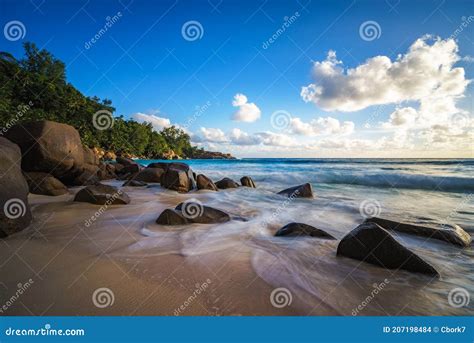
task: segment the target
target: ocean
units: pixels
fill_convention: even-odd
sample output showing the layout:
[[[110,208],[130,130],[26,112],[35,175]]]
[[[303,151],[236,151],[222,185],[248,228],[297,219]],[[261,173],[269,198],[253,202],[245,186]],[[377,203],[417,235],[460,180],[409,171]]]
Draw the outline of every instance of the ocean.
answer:
[[[363,221],[365,217],[376,216],[402,221],[439,224],[456,223],[472,235],[474,231],[473,219],[474,159],[420,159],[240,159],[236,160],[185,160],[197,174],[203,173],[215,181],[227,176],[237,181],[243,176],[252,176],[257,186],[256,190],[244,187],[216,192],[204,191],[172,196],[176,203],[193,197],[206,205],[222,209],[248,221],[186,228],[181,232],[179,254],[190,256],[228,249],[229,253],[239,244],[244,244],[252,250],[252,267],[261,278],[271,285],[288,289],[308,306],[308,314],[313,314],[315,298],[323,302],[340,314],[351,315],[374,286],[387,279],[390,285],[363,313],[368,315],[473,314],[473,304],[459,308],[448,303],[450,290],[461,287],[472,294],[474,290],[473,248],[461,248],[439,241],[398,233],[392,233],[402,244],[414,251],[440,271],[441,279],[436,279],[402,271],[394,272],[356,261],[334,256],[337,243],[309,237],[301,238],[272,237],[275,231],[289,222],[302,222],[327,231],[339,239]],[[147,250],[155,245],[164,254],[168,248],[165,237],[170,233],[153,224],[143,227],[144,242],[139,245]],[[315,199],[294,199],[289,201],[276,194],[280,190],[307,182],[312,183]],[[145,165],[156,161],[140,160]],[[171,195],[161,195],[168,202]],[[147,243],[146,238],[153,238]]]

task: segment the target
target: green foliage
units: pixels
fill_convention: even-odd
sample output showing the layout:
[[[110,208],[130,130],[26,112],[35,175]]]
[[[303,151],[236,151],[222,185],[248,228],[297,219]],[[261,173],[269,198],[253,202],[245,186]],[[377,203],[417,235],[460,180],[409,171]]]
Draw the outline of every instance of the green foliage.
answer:
[[[113,126],[105,130],[98,130],[94,127],[92,117],[98,110],[105,110],[111,113],[115,111],[110,100],[101,100],[96,97],[86,97],[71,84],[67,83],[65,65],[46,50],[39,50],[33,43],[24,43],[25,57],[19,60],[7,52],[0,52],[0,125],[4,128],[16,123],[45,119],[73,125],[80,133],[83,143],[90,147],[98,147],[108,150],[125,153],[148,158],[158,158],[170,150],[183,157],[191,157],[194,150],[190,143],[190,137],[184,131],[173,126],[165,129],[160,132],[155,132],[151,124],[127,120],[122,117],[114,117]]]

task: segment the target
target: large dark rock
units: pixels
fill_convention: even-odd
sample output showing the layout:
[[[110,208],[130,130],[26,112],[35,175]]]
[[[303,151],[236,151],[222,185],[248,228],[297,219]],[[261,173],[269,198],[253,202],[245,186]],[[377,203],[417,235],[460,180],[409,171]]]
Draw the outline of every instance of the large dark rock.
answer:
[[[313,192],[312,187],[310,183],[306,183],[301,185],[289,188],[286,189],[279,192],[278,193],[278,194],[283,195],[285,195],[292,198],[313,198]]]
[[[344,256],[376,265],[389,269],[404,269],[409,271],[439,276],[438,272],[430,265],[413,252],[406,248],[391,236],[389,232],[377,224],[373,223],[363,223],[346,235],[340,242],[337,248],[337,255]]]
[[[324,231],[315,227],[302,223],[297,223],[293,222],[286,225],[278,230],[275,234],[275,236],[308,236],[334,240],[336,238]]]
[[[22,158],[20,149],[17,145],[0,136],[0,229],[0,237],[4,237],[24,229],[30,224],[32,217],[28,201],[28,185],[21,171],[21,162]]]
[[[107,180],[111,179],[116,178],[116,174],[115,171],[116,165],[111,163],[105,163],[101,162],[99,165],[99,170],[97,174],[100,180]]]
[[[27,172],[23,174],[28,184],[30,193],[43,195],[54,196],[61,195],[69,193],[67,187],[59,180],[47,173],[39,172]]]
[[[206,176],[202,174],[198,174],[200,175],[197,175],[197,188],[200,190],[204,189],[205,190],[219,191],[218,190],[218,189],[214,182]]]
[[[170,164],[171,163],[163,162],[153,162],[155,163],[151,163],[146,167],[149,168],[158,168],[163,169],[164,172],[168,167]]]
[[[75,197],[74,201],[82,202],[86,202],[94,204],[102,205],[123,204],[127,204],[131,201],[127,194],[120,190],[115,187],[107,185],[101,184],[96,185],[88,186],[78,192]]]
[[[137,174],[137,175],[133,177],[134,180],[146,182],[156,183],[160,183],[161,181],[161,177],[164,173],[164,170],[161,168],[146,168],[142,170]]]
[[[63,178],[72,179],[71,175],[75,175],[83,170],[84,162],[84,151],[78,131],[70,125],[49,121],[38,121],[28,123],[15,125],[6,133],[8,138],[20,146],[23,155],[22,162],[22,169],[27,172],[32,171],[46,172],[63,181]]]
[[[100,162],[100,161],[99,157],[95,154],[93,150],[87,147],[83,147],[84,155],[84,164],[85,164],[93,166],[98,166]]]
[[[114,167],[114,173],[119,174],[121,173],[121,169],[122,171],[124,167],[125,166],[119,163],[107,163],[107,166],[109,166],[109,165]]]
[[[161,186],[170,189],[180,192],[184,193],[189,191],[195,187],[195,183],[192,170],[189,166],[183,163],[170,163],[168,167],[161,177]]]
[[[99,169],[100,162],[99,157],[95,154],[93,150],[87,147],[83,147],[84,155],[84,162],[83,169],[91,174],[97,174],[100,168]]]
[[[142,169],[139,164],[136,163],[134,164],[123,165],[123,168],[119,169],[121,170],[116,173],[120,175],[132,174],[140,172]]]
[[[72,184],[76,186],[81,186],[94,185],[99,183],[100,179],[97,172],[94,173],[87,170],[84,170],[77,176],[73,179]]]
[[[240,181],[242,185],[243,186],[252,188],[256,188],[256,186],[252,178],[248,176],[245,176],[241,178]]]
[[[233,180],[229,178],[226,177],[219,181],[214,184],[220,189],[237,188],[239,187],[239,184]]]
[[[221,223],[226,222],[231,220],[230,215],[223,211],[210,207],[202,205],[203,204],[197,201],[189,200],[178,205],[174,210],[181,211],[183,216],[193,223],[205,224],[216,223]]]
[[[135,161],[129,158],[121,157],[122,156],[117,156],[116,158],[116,162],[121,164],[125,166],[128,165],[133,165],[138,164]]]
[[[472,239],[470,235],[459,226],[454,224],[446,224],[437,226],[431,225],[423,225],[423,226],[399,222],[376,217],[367,218],[365,222],[371,222],[379,225],[388,230],[392,230],[414,235],[426,237],[444,241],[458,246],[467,247],[471,245]]]
[[[185,218],[181,212],[174,209],[165,209],[156,220],[156,223],[162,225],[180,225],[189,224],[189,221]]]
[[[220,210],[200,204],[200,202],[189,200],[180,204],[174,209],[167,209],[161,213],[156,222],[157,223],[163,225],[173,225],[196,224],[208,224],[223,223],[231,220],[230,215]]]

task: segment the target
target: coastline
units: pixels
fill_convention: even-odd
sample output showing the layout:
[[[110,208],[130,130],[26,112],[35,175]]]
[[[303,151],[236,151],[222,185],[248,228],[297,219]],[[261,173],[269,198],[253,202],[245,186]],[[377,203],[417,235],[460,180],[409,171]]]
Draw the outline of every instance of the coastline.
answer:
[[[402,236],[396,238],[444,271],[441,280],[401,271],[397,273],[356,261],[335,256],[337,241],[323,241],[311,237],[291,238],[272,237],[281,224],[296,218],[323,228],[339,239],[356,226],[360,220],[358,210],[342,206],[346,194],[339,194],[341,200],[328,202],[328,194],[336,192],[321,185],[315,190],[319,194],[314,200],[295,199],[279,220],[269,222],[267,230],[259,227],[261,219],[282,205],[282,198],[273,192],[280,187],[280,183],[269,183],[257,176],[258,189],[242,188],[217,192],[203,191],[182,194],[154,185],[150,187],[121,187],[133,200],[126,206],[112,205],[88,228],[84,221],[94,215],[100,206],[72,201],[74,195],[81,187],[69,188],[71,194],[54,197],[29,194],[34,220],[30,227],[3,241],[6,247],[0,254],[3,261],[2,273],[6,275],[1,296],[7,299],[17,283],[33,278],[34,283],[21,298],[5,311],[5,315],[176,315],[176,310],[188,303],[177,315],[350,315],[373,291],[374,285],[389,280],[388,286],[357,315],[416,315],[434,313],[434,304],[446,302],[446,293],[456,284],[466,286],[469,269],[449,270],[472,253],[472,247],[460,251],[440,243]],[[155,224],[156,217],[164,210],[187,199],[195,199],[247,219],[247,221],[213,225],[191,225],[175,227],[166,227]],[[103,308],[94,307],[91,294],[104,286],[114,293],[114,305]],[[271,304],[271,293],[282,286],[292,292],[291,305],[278,308]],[[462,315],[470,312],[470,308],[456,309],[446,306],[435,313],[443,315]],[[209,279],[209,286],[193,299],[194,291]],[[440,265],[441,256],[450,256],[452,264]],[[111,180],[103,183],[120,187],[123,181]],[[220,174],[211,164],[209,168]],[[407,189],[407,196],[414,193]]]

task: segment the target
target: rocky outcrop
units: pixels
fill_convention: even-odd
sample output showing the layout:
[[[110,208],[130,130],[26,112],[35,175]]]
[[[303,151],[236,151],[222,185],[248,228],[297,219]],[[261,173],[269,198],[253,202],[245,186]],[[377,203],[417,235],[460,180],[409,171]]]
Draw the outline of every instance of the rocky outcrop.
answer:
[[[315,227],[302,223],[298,223],[292,222],[279,229],[275,234],[275,236],[308,236],[334,240],[336,238],[324,231]]]
[[[101,184],[96,185],[87,186],[78,192],[75,197],[73,201],[82,202],[86,202],[99,205],[126,204],[130,203],[130,199],[128,195],[115,187],[107,185]]]
[[[256,186],[252,178],[248,176],[245,176],[240,179],[240,181],[242,186],[253,188],[256,188]]]
[[[134,180],[139,181],[154,183],[160,183],[161,181],[161,176],[164,174],[165,170],[161,168],[145,168],[136,174],[133,178]]]
[[[167,160],[177,160],[182,159],[181,157],[172,150],[170,150],[164,153],[160,156],[158,156],[158,159]]]
[[[138,163],[133,160],[132,159],[120,156],[117,156],[116,158],[116,162],[125,166],[130,165],[138,165],[136,164]]]
[[[226,177],[219,181],[214,184],[220,189],[237,188],[239,187],[239,184],[233,180],[229,178]]]
[[[198,150],[198,151],[193,152],[193,155],[188,157],[195,159],[236,159],[231,154],[218,152],[214,152],[202,150]]]
[[[161,177],[161,186],[170,189],[183,193],[187,192],[195,188],[195,183],[192,170],[187,164],[183,163],[169,163],[168,167]]]
[[[115,175],[116,173],[118,179],[121,180],[127,180],[136,177],[140,171],[141,171],[145,168],[139,164],[131,159],[119,156],[116,163],[114,163],[115,169]]]
[[[151,163],[146,167],[149,168],[159,168],[164,170],[165,171],[168,167],[171,164],[168,162],[153,162],[155,163]]]
[[[39,172],[27,172],[23,174],[28,184],[30,193],[51,196],[57,196],[69,193],[67,187],[59,180],[47,173]]]
[[[0,229],[0,237],[5,237],[9,235],[22,230],[30,224],[32,217],[28,201],[28,185],[21,171],[21,162],[22,158],[20,149],[17,145],[0,136]]]
[[[412,224],[394,221],[376,217],[367,218],[365,222],[375,223],[388,230],[392,230],[405,233],[439,240],[463,247],[467,247],[471,245],[472,239],[470,235],[459,226],[455,224],[447,224],[435,226],[436,225],[423,225],[423,226]]]
[[[116,155],[114,152],[110,151],[105,151],[104,149],[96,147],[95,146],[92,150],[96,157],[100,160],[109,161],[113,161],[116,159]]]
[[[71,179],[82,171],[84,166],[84,151],[78,131],[70,125],[49,121],[37,121],[13,126],[7,133],[7,137],[20,146],[23,155],[22,162],[22,169],[27,172],[46,172],[63,181],[66,179]]]
[[[387,230],[375,223],[363,223],[346,235],[340,242],[337,248],[337,255],[351,258],[369,263],[389,269],[403,269],[408,271],[426,274],[430,275],[439,276],[438,272],[430,265],[413,252],[406,248],[393,238]]]
[[[99,165],[99,170],[97,174],[100,180],[107,180],[111,179],[116,178],[116,171],[115,173],[116,168],[116,164],[108,163],[103,163],[102,161]]]
[[[278,193],[278,194],[293,198],[312,198],[314,197],[312,187],[310,183],[306,183],[301,185],[289,188],[286,189],[279,192]]]
[[[214,182],[206,176],[202,174],[198,174],[200,175],[197,175],[197,188],[200,190],[207,190],[218,191],[218,189]]]
[[[74,178],[72,182],[72,185],[78,186],[93,185],[100,183],[100,179],[97,172],[94,173],[87,170],[84,170],[84,171]]]
[[[231,220],[230,215],[218,209],[202,205],[200,202],[190,200],[180,204],[174,209],[167,209],[160,214],[156,221],[156,223],[163,225],[173,225],[196,224],[208,224],[223,223]]]

